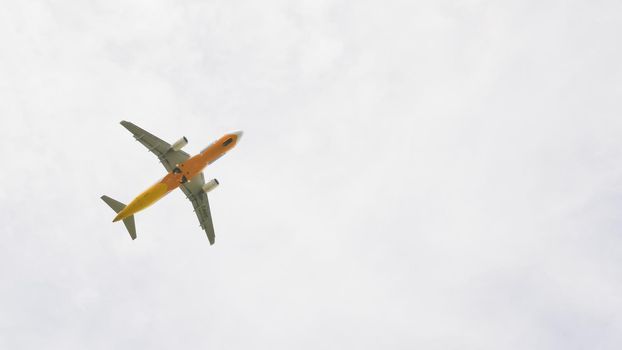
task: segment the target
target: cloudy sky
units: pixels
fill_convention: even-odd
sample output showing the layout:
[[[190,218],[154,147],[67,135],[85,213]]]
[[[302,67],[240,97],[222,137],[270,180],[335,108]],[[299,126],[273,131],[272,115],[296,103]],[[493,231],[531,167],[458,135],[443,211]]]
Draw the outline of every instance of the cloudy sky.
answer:
[[[622,339],[622,59],[620,1],[446,1],[93,1],[4,1],[0,13],[0,143],[4,165],[0,174],[0,348],[7,349],[534,349],[619,349]],[[122,225],[110,223],[115,213],[98,198],[104,193],[125,203],[165,174],[160,164],[118,123],[129,120],[170,142],[185,135],[191,141],[186,150],[193,154],[229,130],[244,129],[241,145],[207,169],[206,177],[219,179],[222,185],[210,195],[218,243],[211,247],[180,190],[136,216],[138,240],[132,241]]]

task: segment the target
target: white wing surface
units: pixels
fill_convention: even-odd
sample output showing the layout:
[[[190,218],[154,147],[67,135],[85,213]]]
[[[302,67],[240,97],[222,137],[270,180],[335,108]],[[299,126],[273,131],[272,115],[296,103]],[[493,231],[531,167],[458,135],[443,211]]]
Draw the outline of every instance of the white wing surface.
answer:
[[[211,246],[215,243],[215,235],[208,198],[207,193],[204,192],[202,188],[205,182],[203,173],[197,175],[188,182],[180,186],[180,187],[186,196],[191,202],[194,208],[194,210],[197,216],[202,229],[206,232],[206,233]]]
[[[121,124],[122,125],[133,134],[134,138],[146,147],[151,152],[155,154],[168,172],[172,171],[177,164],[181,163],[190,158],[190,157],[185,151],[176,151],[171,149],[171,145],[150,133],[130,122],[122,121]]]

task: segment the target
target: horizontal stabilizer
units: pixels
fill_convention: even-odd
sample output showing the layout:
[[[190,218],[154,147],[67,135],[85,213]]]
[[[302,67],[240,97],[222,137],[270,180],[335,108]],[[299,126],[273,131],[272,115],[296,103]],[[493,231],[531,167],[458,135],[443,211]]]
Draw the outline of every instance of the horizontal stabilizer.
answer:
[[[123,222],[130,235],[133,240],[136,239],[136,233],[134,216],[133,215],[123,219]]]
[[[105,195],[104,195],[100,198],[105,202],[117,213],[118,213],[126,207],[126,205],[111,198]]]
[[[118,213],[126,207],[126,205],[107,196],[104,195],[100,198],[107,204],[117,213]],[[123,219],[123,222],[130,235],[133,240],[137,238],[136,232],[134,216],[133,215]]]

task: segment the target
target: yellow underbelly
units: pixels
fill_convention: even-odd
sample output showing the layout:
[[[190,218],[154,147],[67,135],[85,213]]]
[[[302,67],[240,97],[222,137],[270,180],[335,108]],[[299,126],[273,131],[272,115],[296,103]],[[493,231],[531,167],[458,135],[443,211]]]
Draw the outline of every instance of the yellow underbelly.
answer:
[[[165,184],[160,182],[152,186],[138,196],[131,202],[121,211],[118,214],[115,218],[114,221],[122,220],[148,207],[156,202],[169,192],[169,187]]]

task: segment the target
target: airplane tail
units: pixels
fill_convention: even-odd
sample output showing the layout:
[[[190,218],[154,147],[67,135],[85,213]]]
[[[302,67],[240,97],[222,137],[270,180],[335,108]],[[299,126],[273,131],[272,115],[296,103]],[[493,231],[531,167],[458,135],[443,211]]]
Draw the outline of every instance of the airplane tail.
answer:
[[[100,198],[107,204],[117,213],[118,213],[126,207],[126,205],[111,198],[105,195]],[[133,215],[123,219],[123,222],[130,235],[132,240],[136,239],[136,233],[134,217]]]

